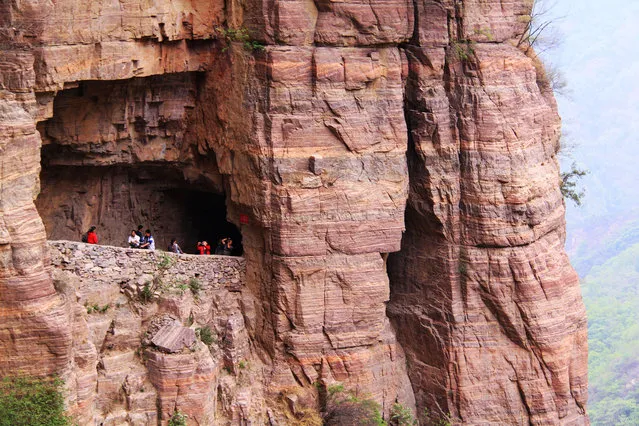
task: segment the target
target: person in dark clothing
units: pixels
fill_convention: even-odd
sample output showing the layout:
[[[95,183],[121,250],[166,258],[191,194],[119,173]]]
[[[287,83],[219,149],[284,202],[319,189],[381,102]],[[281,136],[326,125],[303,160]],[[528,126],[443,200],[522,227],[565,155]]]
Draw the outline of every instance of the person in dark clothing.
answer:
[[[138,236],[140,238],[140,242],[143,238],[143,234],[142,229],[143,229],[143,225],[139,225],[136,232],[135,230],[135,232]]]
[[[233,251],[232,239],[231,238],[227,238],[223,240],[224,246],[222,253],[223,255],[227,256],[231,256]]]
[[[96,231],[95,233],[96,228],[95,226],[91,226],[87,233],[87,241],[85,241],[89,244],[98,244],[98,237]]]
[[[232,243],[232,239],[227,237],[220,240],[215,250],[215,254],[218,255],[223,255],[228,256],[232,255],[233,247]]]
[[[219,239],[214,252],[216,256],[217,255],[221,255],[223,254],[224,246],[223,239]]]
[[[197,249],[200,255],[210,255],[211,251],[210,252],[211,248],[207,241],[198,241],[197,245]]]
[[[180,254],[183,254],[183,252],[177,243],[177,239],[173,238],[170,243],[168,247],[167,251]]]

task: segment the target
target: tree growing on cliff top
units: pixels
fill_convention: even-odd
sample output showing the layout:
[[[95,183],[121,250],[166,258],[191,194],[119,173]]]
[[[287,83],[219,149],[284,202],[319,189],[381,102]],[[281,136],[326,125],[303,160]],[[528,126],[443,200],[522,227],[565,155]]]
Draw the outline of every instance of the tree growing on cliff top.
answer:
[[[548,61],[543,54],[558,47],[561,43],[562,37],[555,25],[561,18],[552,17],[552,10],[556,3],[545,0],[531,0],[531,10],[529,15],[524,15],[520,18],[527,23],[517,41],[516,46],[532,59],[537,73],[537,82],[542,93],[551,91],[557,95],[568,96],[567,82],[561,70]]]
[[[531,11],[529,15],[525,15],[521,18],[526,24],[524,29],[517,42],[517,47],[523,49],[527,54],[534,48],[538,55],[559,45],[561,38],[553,25],[557,22],[557,18],[551,18],[551,12],[556,3],[545,0],[532,0]]]

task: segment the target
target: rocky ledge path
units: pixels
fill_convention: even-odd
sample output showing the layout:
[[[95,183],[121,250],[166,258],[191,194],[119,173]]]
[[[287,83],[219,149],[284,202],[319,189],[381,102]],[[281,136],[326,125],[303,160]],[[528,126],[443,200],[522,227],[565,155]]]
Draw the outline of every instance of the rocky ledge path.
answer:
[[[163,424],[178,411],[197,424],[239,424],[266,412],[260,388],[253,389],[250,378],[260,375],[261,363],[255,356],[246,328],[242,295],[246,262],[242,257],[180,255],[165,252],[140,250],[67,241],[49,241],[50,273],[71,325],[71,360],[62,373],[67,389],[67,407],[79,424]]]

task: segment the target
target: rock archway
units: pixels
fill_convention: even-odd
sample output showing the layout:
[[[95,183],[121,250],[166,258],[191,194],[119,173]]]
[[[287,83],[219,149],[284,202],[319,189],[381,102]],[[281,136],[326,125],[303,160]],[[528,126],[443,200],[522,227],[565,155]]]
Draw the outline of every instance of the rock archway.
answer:
[[[97,226],[101,244],[123,246],[131,229],[140,224],[152,230],[158,248],[166,248],[171,238],[176,238],[186,251],[194,253],[196,242],[203,239],[214,245],[219,238],[230,236],[236,244],[235,254],[241,254],[241,234],[236,226],[226,220],[227,212],[224,179],[220,173],[214,153],[198,153],[190,142],[188,134],[190,116],[195,107],[198,77],[194,72],[117,81],[82,81],[57,93],[53,101],[53,116],[37,125],[44,141],[42,155],[41,188],[36,205],[45,225],[48,239],[76,240],[92,225]]]

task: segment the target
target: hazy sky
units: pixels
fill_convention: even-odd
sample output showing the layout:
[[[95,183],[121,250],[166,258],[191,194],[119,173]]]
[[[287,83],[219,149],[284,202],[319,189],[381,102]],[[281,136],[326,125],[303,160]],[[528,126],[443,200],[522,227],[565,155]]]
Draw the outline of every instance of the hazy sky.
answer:
[[[569,93],[567,97],[558,96],[559,107],[568,141],[576,145],[572,155],[578,164],[589,169],[592,173],[583,180],[587,193],[584,207],[580,209],[569,207],[568,222],[581,222],[584,218],[596,216],[619,216],[639,207],[639,0],[544,0],[555,5],[551,10],[561,44],[557,48],[545,54],[562,71],[568,84]]]

